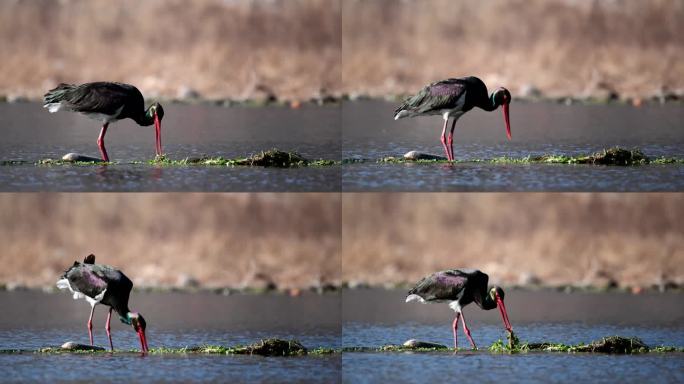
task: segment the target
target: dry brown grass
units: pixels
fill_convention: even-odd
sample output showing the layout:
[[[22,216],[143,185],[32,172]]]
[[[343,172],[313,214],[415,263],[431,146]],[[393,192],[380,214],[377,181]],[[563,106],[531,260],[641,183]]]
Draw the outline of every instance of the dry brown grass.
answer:
[[[33,286],[53,284],[64,269],[91,252],[96,254],[99,262],[120,267],[138,285],[175,285],[183,280],[182,275],[190,276],[207,286],[257,286],[271,280],[281,287],[307,287],[323,282],[340,282],[340,197],[335,194],[197,194],[190,193],[140,194],[62,194],[56,193],[42,194],[21,193],[17,194],[0,194],[0,242],[3,246],[0,255],[0,282],[14,282]]]
[[[612,193],[586,194],[527,193],[503,194],[404,194],[387,194],[344,194],[342,203],[343,229],[342,278],[347,281],[361,281],[375,284],[407,282],[414,282],[425,274],[442,269],[462,267],[481,268],[495,281],[508,283],[529,282],[529,276],[537,276],[545,284],[604,284],[611,278],[625,286],[659,284],[666,280],[684,283],[684,230],[680,224],[684,213],[684,194],[616,194]]]
[[[35,0],[13,1],[0,1],[0,92],[28,94],[35,97],[60,82],[83,82],[99,80],[123,81],[138,85],[148,96],[161,95],[175,96],[181,86],[188,86],[197,90],[205,97],[252,97],[260,84],[269,87],[283,98],[308,97],[318,93],[321,88],[332,90],[340,88],[340,0],[199,0],[195,1],[175,0],[79,0],[45,1]]]
[[[684,2],[677,0],[484,0],[480,1],[456,0],[122,0],[9,0],[0,2],[0,93],[21,94],[37,97],[59,82],[82,82],[106,79],[137,84],[147,96],[176,96],[182,87],[197,89],[204,97],[256,98],[263,85],[282,98],[305,98],[320,94],[321,87],[332,93],[360,92],[378,95],[412,92],[425,83],[447,77],[472,74],[482,77],[487,83],[507,85],[515,93],[521,86],[533,84],[549,95],[583,95],[605,82],[625,96],[648,95],[665,85],[672,89],[684,88]]]
[[[422,85],[443,78],[473,74],[494,85],[506,85],[515,93],[522,85],[531,84],[552,95],[581,94],[602,82],[612,85],[621,95],[648,95],[664,85],[677,89],[684,86],[684,2],[677,0],[617,0],[613,1],[549,0],[484,0],[480,1],[456,0],[348,0],[343,2],[342,12],[343,66],[343,90],[368,92],[372,94],[391,94],[413,92]]]

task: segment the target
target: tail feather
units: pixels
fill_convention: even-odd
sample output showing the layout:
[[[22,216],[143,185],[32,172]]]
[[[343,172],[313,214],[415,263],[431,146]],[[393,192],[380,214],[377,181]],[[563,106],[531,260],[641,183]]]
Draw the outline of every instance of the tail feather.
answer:
[[[394,112],[396,113],[393,120],[397,120],[402,118],[407,117],[410,115],[410,112],[406,110],[398,110]]]

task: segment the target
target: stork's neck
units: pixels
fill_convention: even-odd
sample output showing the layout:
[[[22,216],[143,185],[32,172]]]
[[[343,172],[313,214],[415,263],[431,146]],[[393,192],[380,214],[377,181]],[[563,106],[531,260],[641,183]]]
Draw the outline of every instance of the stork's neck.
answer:
[[[123,308],[119,309],[115,309],[118,314],[119,314],[120,320],[123,323],[130,325],[131,323],[131,316],[130,318],[131,313],[128,308]]]
[[[488,98],[480,100],[480,102],[478,105],[478,107],[488,112],[496,110],[498,107],[494,100],[494,93],[492,93]]]
[[[479,293],[479,297],[475,300],[476,304],[481,308],[485,310],[489,310],[493,309],[497,307],[497,303],[495,299],[493,299],[489,293],[491,288],[489,288],[484,292]]]
[[[154,113],[152,110],[151,106],[150,106],[140,115],[135,120],[138,125],[143,126],[148,126],[154,124]]]

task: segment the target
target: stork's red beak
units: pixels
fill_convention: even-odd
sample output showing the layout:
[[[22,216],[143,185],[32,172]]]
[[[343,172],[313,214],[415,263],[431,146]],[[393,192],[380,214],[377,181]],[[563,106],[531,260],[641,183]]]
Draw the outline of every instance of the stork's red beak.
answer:
[[[505,328],[506,328],[508,332],[512,332],[512,328],[510,324],[505,306],[503,301],[501,298],[498,293],[496,293],[496,297],[497,305],[501,313]]]
[[[511,140],[511,131],[509,119],[509,102],[504,102],[502,106],[503,113],[506,126],[506,131],[508,139]]]
[[[156,112],[154,114],[154,122],[156,134],[156,153],[159,157],[163,154],[162,150],[161,139],[161,125],[160,121]]]
[[[137,332],[140,339],[141,347],[142,352],[145,353],[149,351],[145,334],[145,331],[139,328]]]

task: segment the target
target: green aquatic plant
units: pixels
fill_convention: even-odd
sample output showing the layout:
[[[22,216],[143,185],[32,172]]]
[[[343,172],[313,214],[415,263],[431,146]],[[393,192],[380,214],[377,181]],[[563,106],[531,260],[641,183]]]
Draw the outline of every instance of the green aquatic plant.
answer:
[[[300,356],[310,354],[321,355],[326,354],[337,353],[337,350],[325,348],[319,348],[309,351],[298,340],[285,340],[274,338],[268,338],[246,346],[240,345],[231,346],[211,345],[206,345],[191,347],[174,348],[160,347],[150,348],[149,353],[155,355],[170,354],[197,354],[250,355],[273,356]],[[29,353],[52,354],[96,354],[100,353],[117,354],[139,354],[140,350],[124,350],[118,349],[113,352],[100,347],[95,347],[69,342],[60,347],[46,347],[35,350],[5,349],[0,350],[0,354],[16,354]]]
[[[197,165],[214,166],[254,166],[284,168],[306,166],[313,166],[317,167],[328,166],[339,164],[335,161],[322,159],[314,160],[307,159],[295,152],[291,152],[281,151],[277,149],[266,150],[248,157],[238,158],[211,157],[187,158],[179,160],[175,160],[169,159],[164,156],[160,156],[150,161],[149,164],[154,165],[177,166]]]
[[[328,355],[338,353],[340,351],[332,348],[327,348],[319,347],[321,348],[317,348],[310,350],[308,350],[307,354],[310,355]]]
[[[296,340],[286,340],[272,338],[261,340],[249,345],[224,346],[220,345],[207,345],[177,348],[156,347],[149,350],[150,355],[179,354],[189,355],[196,354],[238,355],[283,356],[326,355],[341,353],[402,353],[406,352],[417,353],[452,353],[456,350],[439,344],[428,343],[431,347],[399,345],[386,345],[377,347],[357,346],[345,347],[337,349],[323,347],[309,350]],[[664,346],[649,347],[636,337],[611,336],[602,338],[587,344],[578,344],[574,345],[547,342],[535,343],[520,342],[515,334],[509,334],[508,340],[499,339],[486,349],[489,353],[595,353],[618,354],[657,353],[684,353],[684,347]],[[8,349],[0,349],[0,354],[79,354],[83,355],[102,354],[140,354],[140,350],[122,350],[118,349],[113,352],[100,348],[96,349],[89,346],[82,348],[45,347],[36,350]],[[459,349],[459,351],[474,352],[470,350]]]
[[[349,352],[426,352],[445,351],[454,350],[445,346],[423,347],[416,347],[401,345],[397,345],[391,344],[378,347],[367,347],[361,346],[345,347],[340,350],[342,353]]]
[[[650,164],[684,164],[684,158],[666,157],[660,157],[650,160]]]
[[[85,166],[92,166],[94,165],[99,166],[117,164],[116,162],[92,161],[75,161],[59,159],[53,159],[47,158],[36,161],[35,165],[46,165],[50,166],[55,165],[55,166],[62,165]]]
[[[596,353],[619,354],[645,353],[653,350],[645,344],[639,339],[635,337],[631,337],[613,336],[605,337],[587,344],[567,345],[569,344],[544,342],[540,343],[521,343],[513,336],[514,340],[509,340],[508,345],[500,339],[493,343],[489,348],[490,352],[503,353],[534,352],[575,352]],[[675,352],[677,349],[673,347],[658,347],[658,351],[669,352]]]
[[[589,154],[573,156],[558,154],[530,155],[518,158],[514,157],[504,156],[486,159],[456,160],[450,163],[458,164],[471,163],[500,164],[583,164],[629,166],[649,164],[684,164],[684,159],[678,158],[666,158],[662,157],[651,160],[638,149],[626,149],[619,147],[613,147]],[[425,157],[438,157],[433,155],[415,155],[408,157],[402,157],[388,156],[375,161],[379,163],[398,164],[410,163],[411,164],[448,164],[450,162],[443,158],[422,158]],[[342,162],[344,164],[364,161],[352,161],[352,159],[347,159]]]
[[[20,160],[10,160],[0,161],[0,166],[23,165],[59,166],[63,165],[90,166],[96,165],[100,166],[105,165],[139,165],[168,166],[253,166],[282,168],[299,167],[324,167],[338,165],[343,162],[326,159],[308,159],[295,152],[291,152],[281,151],[277,149],[270,149],[272,150],[262,151],[249,157],[227,158],[221,156],[213,157],[206,156],[200,157],[188,157],[180,159],[172,159],[163,155],[157,156],[153,159],[146,161],[114,162],[106,162],[96,159],[85,161],[77,159],[86,158],[85,156],[71,156],[78,160],[63,159],[43,159],[34,163]]]
[[[589,344],[574,346],[578,352],[595,352],[617,354],[625,354],[645,352],[649,352],[650,348],[638,338],[634,337],[629,338],[618,336],[611,336],[607,337],[604,337]]]

